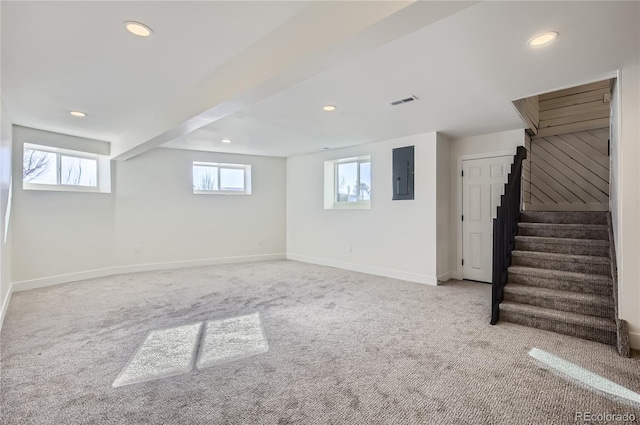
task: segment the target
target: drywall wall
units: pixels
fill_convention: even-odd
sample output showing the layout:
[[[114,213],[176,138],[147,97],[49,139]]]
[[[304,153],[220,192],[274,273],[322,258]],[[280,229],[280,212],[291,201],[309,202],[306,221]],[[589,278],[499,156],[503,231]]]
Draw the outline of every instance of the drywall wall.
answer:
[[[454,263],[450,256],[450,230],[451,212],[450,208],[451,198],[450,185],[451,173],[449,168],[451,151],[451,142],[449,138],[442,134],[438,133],[436,145],[437,150],[436,185],[436,223],[437,227],[436,231],[437,267],[437,276],[439,281],[445,281],[451,278],[451,272],[454,268]]]
[[[4,103],[0,100],[1,109],[0,114],[0,220],[0,327],[2,323],[10,297],[12,242],[10,229],[11,221],[11,175],[12,165],[11,161],[12,147],[12,123],[6,111]]]
[[[12,222],[13,241],[12,282],[20,282],[39,278],[56,276],[109,267],[113,265],[114,205],[114,193],[73,192],[22,190],[22,163],[24,143],[47,145],[65,149],[82,150],[94,153],[108,153],[108,143],[99,141],[74,137],[14,125],[13,180],[13,209]]]
[[[640,67],[622,68],[619,79],[620,111],[620,126],[617,143],[618,156],[616,209],[617,223],[618,249],[617,256],[619,285],[619,315],[629,323],[630,339],[633,348],[640,349],[640,219],[640,170],[638,166],[640,159]]]
[[[437,284],[437,184],[438,166],[448,166],[448,161],[438,165],[437,147],[438,137],[437,133],[428,133],[301,156],[287,158],[287,258],[430,284]],[[371,159],[372,180],[371,209],[324,209],[324,161],[355,157],[370,154]],[[415,145],[415,199],[392,201],[392,148]],[[443,241],[447,234],[439,234]],[[447,155],[443,149],[442,157]]]
[[[461,264],[462,254],[461,224],[462,196],[460,173],[461,158],[470,155],[479,155],[488,156],[492,153],[497,153],[515,155],[518,146],[523,146],[525,141],[525,134],[524,129],[517,129],[502,132],[452,139],[450,145],[450,180],[449,184],[450,192],[450,206],[451,216],[455,218],[450,220],[450,257],[453,262],[452,267],[452,278],[462,279],[462,268]]]
[[[25,289],[57,283],[123,272],[266,258],[283,258],[285,250],[285,159],[209,153],[158,148],[130,160],[112,163],[113,193],[94,193],[22,190],[21,184],[14,187],[14,232],[13,279],[15,289]],[[192,188],[192,161],[252,164],[252,195],[194,195]],[[21,181],[22,144],[26,142],[47,145],[50,137],[56,141],[58,147],[69,149],[60,135],[14,126],[14,181]],[[86,140],[86,145],[96,147],[94,141]],[[78,138],[69,138],[75,143]]]
[[[117,163],[116,179],[115,240],[115,265],[159,263],[232,257],[260,256],[278,254],[283,256],[285,252],[285,159],[281,158],[209,153],[205,152],[158,148],[129,160]],[[193,194],[192,183],[192,165],[194,161],[246,164],[252,165],[252,195]]]

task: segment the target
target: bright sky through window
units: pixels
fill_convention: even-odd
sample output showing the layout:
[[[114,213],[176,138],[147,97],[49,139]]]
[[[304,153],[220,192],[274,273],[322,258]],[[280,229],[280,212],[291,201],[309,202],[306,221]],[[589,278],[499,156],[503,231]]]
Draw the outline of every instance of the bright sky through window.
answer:
[[[97,159],[91,158],[85,158],[53,152],[41,150],[25,148],[23,156],[23,182],[38,185],[63,185],[93,187],[97,187],[98,171],[98,163]]]
[[[61,184],[85,186],[96,186],[97,166],[97,161],[93,159],[78,158],[76,157],[61,156],[60,160],[61,174]]]
[[[40,184],[44,184],[57,185],[57,154],[51,152],[37,151],[39,150],[24,149],[23,166],[23,178],[25,182]]]
[[[370,201],[371,185],[371,165],[369,161],[355,161],[336,164],[336,202],[349,202]]]
[[[371,209],[372,176],[371,175],[371,155],[364,155],[356,157],[342,158],[324,161],[324,188],[323,192],[324,204],[324,209]]]
[[[193,165],[193,182],[194,190],[199,191],[218,191],[218,168],[210,166],[203,166]]]
[[[244,184],[245,174],[243,169],[227,168],[220,168],[220,182],[221,190],[244,191]]]
[[[251,194],[251,166],[242,164],[223,164],[215,163],[193,162],[193,192],[199,194],[207,193],[236,194]]]

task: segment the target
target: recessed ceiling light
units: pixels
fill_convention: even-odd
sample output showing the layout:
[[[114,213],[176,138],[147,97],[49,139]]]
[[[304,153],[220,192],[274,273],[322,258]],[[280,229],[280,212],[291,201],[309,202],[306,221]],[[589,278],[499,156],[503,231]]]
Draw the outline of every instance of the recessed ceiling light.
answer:
[[[138,36],[145,37],[149,36],[153,34],[153,32],[151,28],[141,23],[133,21],[124,21],[124,25],[127,30],[133,34]]]
[[[233,142],[229,139],[222,139],[222,141],[221,139],[222,143],[229,143]]]
[[[338,108],[336,106],[332,105],[326,105],[321,108],[325,111],[334,111]]]
[[[79,111],[70,111],[70,113],[72,116],[79,117],[85,117],[86,115],[86,113]]]
[[[528,40],[528,45],[532,47],[536,47],[545,45],[556,39],[559,35],[558,32],[546,32],[537,35]]]

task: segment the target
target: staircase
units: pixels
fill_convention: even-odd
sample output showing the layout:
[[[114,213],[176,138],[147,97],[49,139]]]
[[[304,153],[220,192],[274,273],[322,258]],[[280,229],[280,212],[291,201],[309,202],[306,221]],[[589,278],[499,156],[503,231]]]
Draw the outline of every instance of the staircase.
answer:
[[[617,336],[616,310],[614,304],[614,286],[612,276],[607,212],[541,212],[525,211],[521,213],[514,249],[511,254],[511,265],[508,269],[507,283],[504,287],[503,300],[499,307],[501,320],[546,330],[616,346]]]

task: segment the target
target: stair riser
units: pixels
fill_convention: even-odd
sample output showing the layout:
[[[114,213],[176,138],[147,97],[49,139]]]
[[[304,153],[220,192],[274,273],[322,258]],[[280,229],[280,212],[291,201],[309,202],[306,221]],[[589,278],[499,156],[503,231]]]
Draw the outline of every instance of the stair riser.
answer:
[[[566,271],[605,275],[610,275],[610,264],[599,264],[581,263],[565,261],[556,261],[544,259],[533,258],[518,256],[512,256],[512,265],[527,266],[527,267]]]
[[[511,293],[505,290],[504,297],[505,301],[511,301],[516,303],[532,305],[551,309],[570,312],[587,315],[613,319],[615,320],[613,306],[606,306],[587,304],[578,304],[574,302],[560,299],[551,299],[546,297],[542,297]]]
[[[612,287],[611,283],[596,283],[580,281],[575,281],[551,279],[527,275],[509,273],[508,278],[508,282],[513,283],[541,287],[552,289],[563,290],[577,292],[582,292],[605,295],[612,295]]]
[[[500,311],[500,320],[549,331],[571,336],[578,338],[590,340],[609,345],[615,346],[617,339],[616,333],[608,331],[596,329],[592,329],[558,322],[546,319],[510,312]]]
[[[520,221],[527,222],[566,224],[598,224],[607,225],[607,212],[559,212],[525,211],[522,212]]]
[[[544,243],[530,242],[516,241],[516,250],[556,253],[575,255],[584,255],[609,257],[609,247],[605,246],[597,246],[587,245],[583,246],[579,245],[552,244]]]
[[[559,229],[537,228],[520,227],[518,230],[518,235],[523,236],[555,237],[560,238],[585,239],[593,239],[608,240],[608,230],[592,230],[570,229]]]

